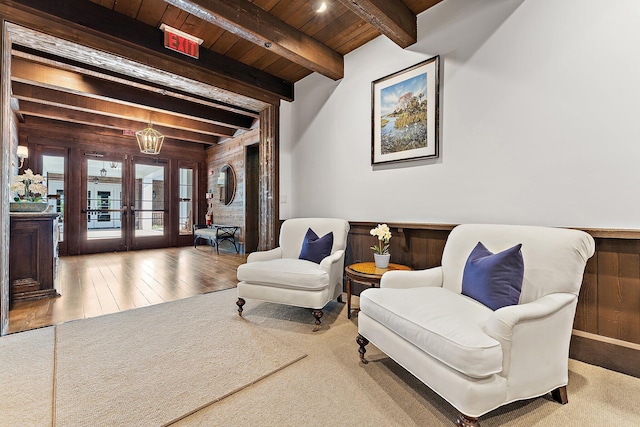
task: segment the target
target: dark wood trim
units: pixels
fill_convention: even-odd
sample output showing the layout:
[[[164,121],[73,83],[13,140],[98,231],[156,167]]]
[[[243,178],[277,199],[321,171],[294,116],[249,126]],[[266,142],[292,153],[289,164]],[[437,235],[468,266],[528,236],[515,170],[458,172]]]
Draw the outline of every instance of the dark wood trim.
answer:
[[[279,224],[279,113],[279,107],[271,106],[261,112],[260,119],[259,165],[260,169],[259,231],[260,233],[258,250],[266,250],[274,248],[278,242]]]
[[[624,229],[602,228],[589,228],[569,227],[587,232],[595,238],[622,239],[640,239],[640,229]],[[403,228],[407,230],[415,229],[416,230],[443,230],[450,231],[459,224],[425,223],[413,223],[391,222],[387,222],[388,225],[393,228]],[[350,221],[350,224],[356,226],[375,226],[379,223],[368,221]]]
[[[593,334],[586,334],[581,331],[574,330],[571,341],[569,356],[570,358],[639,378],[640,378],[640,346],[616,340],[608,339],[604,337]]]
[[[615,229],[593,228],[578,228],[588,233],[595,238],[618,239],[640,239],[640,230],[628,229]]]
[[[219,0],[215,1],[193,0],[164,0],[167,2],[199,18],[222,28],[240,37],[277,54],[282,57],[312,71],[317,72],[335,80],[341,79],[344,75],[344,60],[342,56],[308,35],[298,30],[250,2],[246,0]]]

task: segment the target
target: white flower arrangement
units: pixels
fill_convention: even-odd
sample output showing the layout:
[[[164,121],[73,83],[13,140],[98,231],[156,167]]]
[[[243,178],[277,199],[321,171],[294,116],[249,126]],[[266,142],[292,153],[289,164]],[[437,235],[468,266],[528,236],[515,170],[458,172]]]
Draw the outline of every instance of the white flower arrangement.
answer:
[[[378,226],[370,231],[370,234],[378,238],[378,243],[370,248],[376,253],[380,255],[389,254],[389,241],[392,236],[389,228],[387,224],[378,224]]]
[[[44,178],[38,174],[33,174],[32,169],[27,169],[24,174],[13,177],[10,189],[18,194],[14,198],[14,202],[39,202],[43,201],[43,195],[47,195],[47,187],[42,184]]]

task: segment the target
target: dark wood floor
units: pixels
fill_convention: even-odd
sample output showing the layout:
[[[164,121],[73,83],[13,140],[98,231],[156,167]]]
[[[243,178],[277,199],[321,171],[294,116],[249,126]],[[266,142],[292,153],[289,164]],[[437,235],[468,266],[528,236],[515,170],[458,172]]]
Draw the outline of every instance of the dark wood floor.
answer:
[[[217,255],[214,248],[204,245],[197,248],[186,247],[62,257],[59,260],[56,282],[56,287],[61,297],[30,301],[17,302],[10,308],[8,333],[18,332],[73,320],[98,316],[179,299],[199,294],[235,287],[237,283],[236,267],[246,261],[246,256],[222,251]]]

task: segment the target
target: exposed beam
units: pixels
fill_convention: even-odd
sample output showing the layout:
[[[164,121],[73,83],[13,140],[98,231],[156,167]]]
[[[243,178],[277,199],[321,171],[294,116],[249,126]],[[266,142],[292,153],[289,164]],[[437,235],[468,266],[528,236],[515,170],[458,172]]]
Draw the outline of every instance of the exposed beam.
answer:
[[[382,34],[386,36],[402,48],[405,48],[417,42],[417,16],[400,0],[338,0],[346,7],[365,21],[372,25]]]
[[[21,101],[19,104],[18,112],[27,117],[34,117],[47,118],[66,122],[86,125],[115,130],[122,134],[122,130],[140,130],[147,126],[147,122],[131,120],[69,109],[56,106],[36,103],[31,101]],[[154,125],[154,129],[160,131],[165,137],[181,141],[186,141],[199,143],[209,145],[214,145],[219,141],[219,137],[162,126]]]
[[[246,0],[165,0],[166,2],[255,44],[263,47],[301,66],[324,75],[335,80],[341,79],[344,75],[344,60],[342,56],[313,38],[291,26],[252,3]]]
[[[164,113],[157,112],[133,106],[89,98],[79,95],[42,87],[35,86],[13,81],[12,86],[13,96],[22,101],[29,101],[75,110],[138,121],[151,122],[155,125],[171,127],[215,136],[230,137],[235,133],[235,129],[210,124]]]
[[[55,37],[143,64],[149,67],[173,74],[179,79],[184,78],[210,85],[226,92],[226,96],[247,97],[271,104],[277,105],[281,99],[293,101],[293,84],[270,74],[208,50],[202,49],[200,58],[196,60],[164,48],[162,34],[160,30],[86,0],[69,0],[61,1],[39,0],[0,0],[0,15],[11,18],[11,22],[30,28],[40,28],[48,34]],[[43,50],[43,46],[25,44],[19,39],[15,39],[19,44]],[[61,54],[65,51],[55,50],[51,52]],[[122,60],[121,66],[127,62]]]
[[[114,82],[109,82],[98,78],[64,70],[53,68],[42,64],[30,62],[23,59],[14,57],[12,63],[12,80],[66,91],[85,95],[97,99],[118,101],[149,108],[158,111],[166,111],[187,118],[192,118],[213,124],[247,130],[251,128],[252,118],[235,113],[189,102],[179,99]]]
[[[124,154],[128,152],[135,153],[139,152],[135,137],[123,135],[114,130],[35,117],[28,117],[26,122],[21,126],[19,131],[21,139],[27,139],[31,142],[46,145],[54,144],[60,147],[72,147],[82,150],[117,152]],[[165,138],[161,154],[170,156],[182,153],[188,152],[198,156],[208,147],[202,144],[180,141],[178,142]],[[129,147],[123,146],[123,141],[128,141]]]
[[[204,96],[176,89],[174,84],[170,87],[152,83],[142,79],[125,75],[99,67],[94,66],[33,49],[24,46],[14,45],[12,51],[12,58],[21,58],[33,62],[42,64],[59,69],[96,77],[103,80],[124,84],[151,92],[160,93],[165,93],[166,95],[192,102],[228,111],[255,118],[259,118],[259,112],[233,105],[213,100]]]

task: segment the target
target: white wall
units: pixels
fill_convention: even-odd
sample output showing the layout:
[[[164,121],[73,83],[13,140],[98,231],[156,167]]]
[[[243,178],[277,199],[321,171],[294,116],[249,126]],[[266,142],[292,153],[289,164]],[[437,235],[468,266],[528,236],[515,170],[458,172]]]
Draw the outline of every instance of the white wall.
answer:
[[[315,73],[295,84],[295,102],[283,104],[281,111],[281,194],[287,202],[281,204],[281,218],[305,216],[334,216],[356,221],[419,222],[442,223],[486,222],[583,227],[640,228],[640,0],[446,0],[418,17],[418,43],[403,50],[382,36],[345,56],[345,77],[337,83]],[[441,122],[440,157],[434,160],[373,167],[370,162],[371,138],[371,82],[436,55],[441,55]]]

